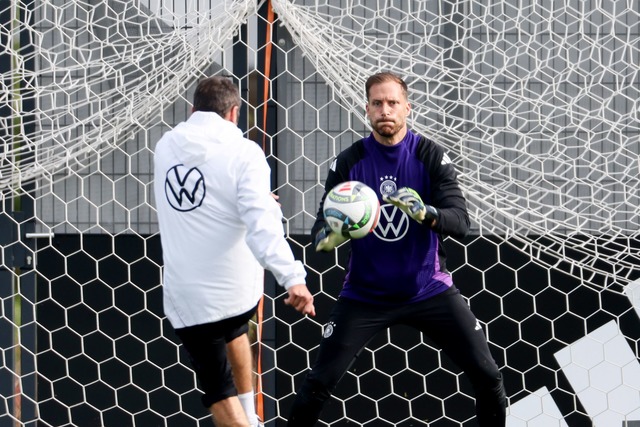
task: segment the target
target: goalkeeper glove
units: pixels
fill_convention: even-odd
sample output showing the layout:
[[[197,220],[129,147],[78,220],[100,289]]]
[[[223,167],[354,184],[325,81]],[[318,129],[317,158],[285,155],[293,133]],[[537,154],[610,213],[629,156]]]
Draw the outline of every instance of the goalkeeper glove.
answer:
[[[419,194],[414,190],[408,187],[404,187],[399,189],[395,192],[389,195],[383,195],[383,200],[399,208],[413,219],[422,224],[423,220],[428,220],[430,226],[439,216],[438,211],[432,206],[424,204]]]
[[[316,234],[315,239],[315,244],[316,252],[323,251],[327,252],[332,250],[337,246],[349,239],[349,236],[337,233],[332,230],[329,225],[325,223],[324,227]]]

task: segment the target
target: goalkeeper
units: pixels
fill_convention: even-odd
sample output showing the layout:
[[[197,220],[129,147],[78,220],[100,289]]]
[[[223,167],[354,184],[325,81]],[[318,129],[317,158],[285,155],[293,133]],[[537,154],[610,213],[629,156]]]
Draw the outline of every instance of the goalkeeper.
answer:
[[[330,167],[324,189],[330,189],[340,182],[354,180],[363,182],[378,192],[385,212],[376,231],[361,239],[352,240],[350,258],[343,287],[330,315],[321,340],[317,357],[299,389],[288,418],[288,427],[315,426],[323,407],[343,375],[370,339],[376,334],[394,325],[402,324],[416,328],[440,347],[468,376],[475,392],[477,422],[480,427],[504,427],[506,422],[506,399],[501,373],[490,352],[486,338],[479,323],[453,282],[451,274],[446,270],[446,256],[442,239],[443,234],[462,238],[467,234],[470,223],[464,198],[458,184],[454,168],[441,146],[407,129],[406,120],[411,108],[407,98],[407,84],[391,72],[372,75],[366,82],[366,113],[373,131],[369,136],[356,142],[340,154]],[[324,221],[322,206],[326,193],[322,200],[312,232],[317,251],[330,251],[348,238],[332,231]]]
[[[305,284],[306,273],[301,262],[296,261],[284,237],[281,209],[270,193],[270,171],[263,152],[257,144],[243,137],[242,132],[237,126],[241,101],[238,90],[230,79],[216,76],[202,80],[195,89],[192,116],[164,135],[155,148],[154,161],[154,187],[164,264],[164,278],[163,289],[165,314],[184,345],[203,391],[202,402],[209,410],[217,426],[260,426],[255,410],[253,387],[251,350],[247,335],[248,325],[263,294],[264,268],[268,268],[289,294],[284,302],[304,314],[315,315],[313,298]]]

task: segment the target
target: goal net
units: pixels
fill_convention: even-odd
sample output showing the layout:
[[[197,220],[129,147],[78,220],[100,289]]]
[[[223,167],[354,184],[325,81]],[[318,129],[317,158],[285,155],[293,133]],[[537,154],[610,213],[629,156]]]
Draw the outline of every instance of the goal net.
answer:
[[[319,311],[316,319],[301,318],[282,304],[283,291],[269,278],[256,336],[258,405],[267,425],[283,425],[297,386],[315,356],[324,320],[340,288],[348,250],[344,245],[333,255],[317,256],[308,239],[331,159],[369,131],[364,112],[364,83],[369,75],[386,69],[407,80],[412,108],[410,127],[443,145],[457,168],[472,219],[471,237],[445,240],[454,279],[481,322],[504,376],[509,397],[509,426],[622,425],[640,422],[640,317],[640,22],[639,1],[517,1],[319,0],[138,0],[16,0],[0,3],[1,74],[0,119],[1,262],[0,277],[0,426],[123,425],[197,426],[210,424],[185,355],[162,313],[161,258],[152,187],[152,151],[161,134],[188,117],[195,82],[210,74],[230,74],[240,87],[243,100],[240,128],[265,149],[286,219],[285,231],[297,257],[305,262]],[[473,426],[473,394],[464,376],[437,348],[414,331],[394,327],[372,341],[341,382],[320,420],[327,425],[427,425],[434,427]]]

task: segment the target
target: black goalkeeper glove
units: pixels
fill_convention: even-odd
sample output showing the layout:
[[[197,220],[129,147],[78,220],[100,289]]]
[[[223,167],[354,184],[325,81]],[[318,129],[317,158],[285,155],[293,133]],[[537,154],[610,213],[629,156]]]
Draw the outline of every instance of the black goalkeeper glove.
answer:
[[[399,189],[395,192],[389,195],[383,195],[383,200],[399,208],[413,219],[422,224],[426,219],[431,225],[439,216],[437,209],[432,206],[424,204],[419,194],[414,190],[408,187],[404,187]]]
[[[329,225],[325,223],[324,227],[316,234],[314,243],[315,245],[316,252],[323,251],[327,252],[332,250],[337,246],[343,243],[349,239],[349,236],[337,233],[332,230]]]

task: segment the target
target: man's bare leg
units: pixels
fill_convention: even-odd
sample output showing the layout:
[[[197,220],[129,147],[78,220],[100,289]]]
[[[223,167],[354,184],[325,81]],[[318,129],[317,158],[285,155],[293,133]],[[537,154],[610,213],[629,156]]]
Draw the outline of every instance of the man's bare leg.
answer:
[[[249,427],[250,425],[238,398],[233,396],[213,404],[209,409],[216,427]]]
[[[255,411],[255,400],[253,384],[253,360],[249,340],[247,334],[243,334],[227,344],[227,350],[229,362],[231,365],[235,385],[239,395],[239,399],[249,421],[251,426],[258,425],[258,421]]]
[[[243,394],[249,392],[253,392],[253,362],[249,340],[247,334],[243,334],[227,344],[228,358],[232,371],[235,385],[239,394]]]

